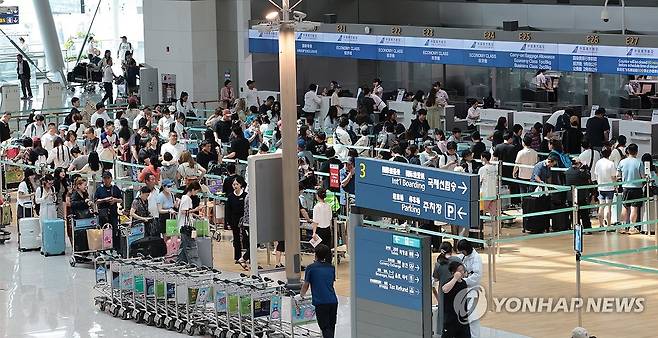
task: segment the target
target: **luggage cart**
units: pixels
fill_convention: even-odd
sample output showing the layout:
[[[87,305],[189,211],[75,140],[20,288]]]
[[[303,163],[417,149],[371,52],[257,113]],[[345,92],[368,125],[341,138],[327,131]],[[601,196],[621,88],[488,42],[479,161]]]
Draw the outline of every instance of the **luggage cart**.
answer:
[[[90,250],[89,248],[80,250],[76,249],[76,242],[83,240],[77,237],[82,236],[81,231],[85,232],[89,229],[93,229],[98,227],[98,218],[95,216],[91,218],[80,219],[76,219],[70,216],[69,221],[72,225],[72,234],[71,239],[72,243],[72,251],[69,263],[71,267],[75,267],[77,263],[94,264],[95,260],[101,255],[107,252],[109,249]]]

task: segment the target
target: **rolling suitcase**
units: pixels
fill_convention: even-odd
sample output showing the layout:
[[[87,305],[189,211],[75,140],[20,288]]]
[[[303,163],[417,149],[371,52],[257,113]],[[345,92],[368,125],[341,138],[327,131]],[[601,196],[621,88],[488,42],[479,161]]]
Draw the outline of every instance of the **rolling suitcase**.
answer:
[[[18,235],[19,243],[18,247],[19,251],[38,250],[41,248],[42,241],[41,237],[41,233],[40,218],[21,218],[18,223]]]
[[[571,229],[571,212],[562,212],[550,215],[551,223],[551,228],[552,232],[556,232],[563,231]],[[569,206],[559,204],[557,205],[552,205],[552,210],[565,208]]]
[[[209,237],[197,237],[196,240],[198,251],[199,258],[202,266],[209,267],[213,268],[213,260],[212,239]]]
[[[529,196],[523,198],[522,206],[523,214],[526,214],[544,211],[548,210],[548,205],[550,200],[548,196],[542,196]],[[523,230],[533,234],[546,232],[549,228],[549,218],[545,216],[539,216],[523,217]]]
[[[167,252],[167,248],[164,240],[160,237],[150,236],[152,237],[146,237],[137,240],[131,243],[130,248],[130,253],[131,257],[136,257],[139,253],[145,257],[153,257],[151,258],[164,257]]]
[[[65,237],[65,222],[61,219],[54,219],[52,220],[46,220],[43,222],[42,235],[42,240],[41,253],[46,257],[56,255],[64,255],[66,246]]]

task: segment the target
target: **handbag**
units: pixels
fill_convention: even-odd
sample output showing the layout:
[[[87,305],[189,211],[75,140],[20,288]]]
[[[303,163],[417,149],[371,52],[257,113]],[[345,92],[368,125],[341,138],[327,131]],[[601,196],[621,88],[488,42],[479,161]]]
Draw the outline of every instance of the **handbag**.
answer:
[[[176,236],[180,235],[180,230],[178,226],[177,221],[176,219],[167,219],[166,222],[166,228],[165,235],[168,236]]]
[[[88,242],[89,250],[102,250],[103,248],[103,229],[87,229],[87,238]]]
[[[207,237],[209,233],[209,221],[204,219],[199,219],[201,220],[195,220],[194,223],[194,227],[196,230],[198,238],[199,237]]]
[[[102,239],[103,240],[102,244],[102,248],[105,249],[112,249],[113,247],[113,233],[112,228],[110,224],[105,224],[102,230],[103,230],[103,234]]]

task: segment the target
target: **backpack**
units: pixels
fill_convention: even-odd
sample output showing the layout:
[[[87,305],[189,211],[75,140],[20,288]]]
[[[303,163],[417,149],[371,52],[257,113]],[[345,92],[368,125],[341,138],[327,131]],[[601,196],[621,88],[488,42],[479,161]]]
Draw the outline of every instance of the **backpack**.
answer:
[[[565,168],[568,168],[572,166],[572,160],[566,154],[562,153],[560,153],[559,156],[561,161]]]

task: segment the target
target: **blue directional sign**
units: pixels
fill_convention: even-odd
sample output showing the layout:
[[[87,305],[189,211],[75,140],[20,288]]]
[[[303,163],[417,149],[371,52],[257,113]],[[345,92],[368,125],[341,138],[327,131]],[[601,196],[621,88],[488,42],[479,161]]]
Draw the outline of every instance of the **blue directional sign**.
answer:
[[[296,33],[296,53],[305,56],[330,57],[422,63],[453,64],[506,68],[559,70],[573,72],[590,72],[616,74],[633,74],[658,75],[658,48],[593,45],[584,45],[512,41],[470,40],[353,34],[317,32]],[[253,53],[278,53],[278,32],[261,33],[255,30],[249,30],[249,50]]]
[[[429,291],[430,272],[431,264],[426,264],[425,259],[431,260],[428,248],[429,244],[426,236],[419,236],[408,234],[402,234],[390,231],[360,226],[355,228],[355,238],[354,253],[356,268],[356,297],[363,298],[376,302],[418,311],[422,311],[424,299]]]
[[[413,165],[396,162],[362,158],[357,158],[356,167],[357,172],[355,188],[356,198],[356,206],[409,217],[434,221],[440,221],[463,227],[468,227],[479,223],[479,179],[477,175],[460,173]]]

